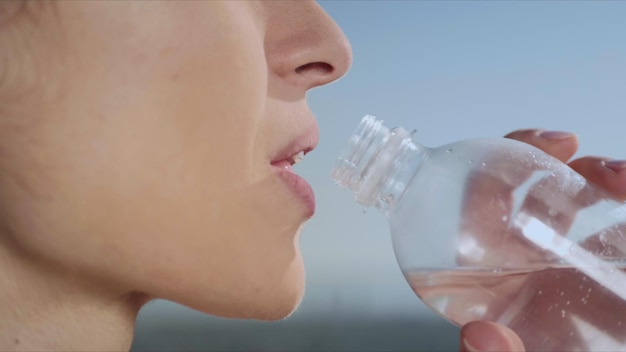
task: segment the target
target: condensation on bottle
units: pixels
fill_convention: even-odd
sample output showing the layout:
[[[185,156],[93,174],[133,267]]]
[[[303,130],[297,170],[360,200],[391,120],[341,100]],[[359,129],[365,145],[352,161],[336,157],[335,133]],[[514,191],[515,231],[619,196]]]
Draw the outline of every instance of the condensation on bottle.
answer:
[[[353,191],[356,203],[379,209],[389,221],[393,247],[399,265],[408,283],[425,304],[454,324],[461,325],[477,320],[489,320],[509,327],[521,337],[527,349],[533,351],[626,351],[626,206],[555,158],[528,144],[505,138],[478,138],[462,140],[434,148],[424,146],[415,141],[414,135],[403,128],[390,128],[374,116],[365,116],[358,126],[334,167],[332,175],[337,184]]]

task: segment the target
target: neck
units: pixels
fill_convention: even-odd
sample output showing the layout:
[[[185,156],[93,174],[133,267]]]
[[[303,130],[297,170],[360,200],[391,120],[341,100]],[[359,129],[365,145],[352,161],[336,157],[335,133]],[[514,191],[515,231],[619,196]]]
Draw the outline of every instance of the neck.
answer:
[[[0,325],[0,350],[81,350],[118,351],[130,349],[134,330],[135,319],[140,308],[146,301],[144,296],[139,294],[114,292],[100,288],[68,270],[59,269],[48,263],[39,263],[0,244]]]

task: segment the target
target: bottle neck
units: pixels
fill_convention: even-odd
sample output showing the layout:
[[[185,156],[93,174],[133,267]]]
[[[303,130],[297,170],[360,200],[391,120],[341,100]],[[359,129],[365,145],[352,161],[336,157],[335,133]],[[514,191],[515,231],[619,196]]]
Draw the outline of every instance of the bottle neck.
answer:
[[[394,205],[399,201],[427,153],[428,149],[414,142],[411,133],[402,128],[389,129],[381,121],[370,115],[364,117],[335,165],[332,176],[339,185],[353,191],[355,195],[355,201],[366,206],[374,206],[387,215]]]

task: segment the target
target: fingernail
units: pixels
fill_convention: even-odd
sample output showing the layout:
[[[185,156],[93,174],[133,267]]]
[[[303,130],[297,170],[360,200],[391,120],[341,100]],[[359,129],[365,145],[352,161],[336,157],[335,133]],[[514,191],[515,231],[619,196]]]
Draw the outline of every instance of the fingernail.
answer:
[[[540,137],[547,140],[556,141],[560,141],[571,138],[575,136],[573,133],[562,131],[544,131],[539,134],[539,138]]]
[[[468,340],[467,338],[463,338],[461,342],[462,343],[461,350],[461,351],[466,352],[480,352],[480,350],[479,350],[473,346],[471,344]]]
[[[524,351],[523,344],[519,337],[511,330],[507,327],[501,326],[491,322],[481,321],[471,322],[463,326],[461,330],[461,337],[460,350],[464,352],[511,351]]]
[[[626,160],[608,160],[603,162],[605,167],[609,168],[610,169],[615,172],[619,172],[623,170],[626,170]]]

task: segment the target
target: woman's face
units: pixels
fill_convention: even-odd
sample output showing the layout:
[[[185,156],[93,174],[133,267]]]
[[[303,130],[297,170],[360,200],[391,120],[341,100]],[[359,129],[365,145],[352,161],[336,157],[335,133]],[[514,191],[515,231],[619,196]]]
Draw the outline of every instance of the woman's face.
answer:
[[[303,268],[297,242],[299,227],[312,215],[314,206],[308,186],[289,169],[295,154],[315,148],[318,132],[305,98],[306,90],[332,81],[346,73],[352,57],[344,35],[316,3],[305,1],[245,1],[131,2],[95,1],[27,5],[20,14],[5,23],[0,38],[3,50],[0,70],[5,73],[0,86],[0,219],[15,248],[37,258],[37,264],[79,277],[94,279],[116,292],[138,292],[173,300],[216,315],[276,319],[289,314],[299,303],[303,289]]]

